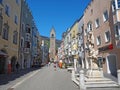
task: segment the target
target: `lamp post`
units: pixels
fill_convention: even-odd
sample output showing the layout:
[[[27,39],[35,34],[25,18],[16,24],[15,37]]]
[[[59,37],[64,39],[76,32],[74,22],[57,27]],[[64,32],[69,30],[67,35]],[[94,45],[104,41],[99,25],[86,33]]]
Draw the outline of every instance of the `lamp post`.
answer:
[[[41,44],[42,48],[42,63],[44,63],[44,41],[42,39],[42,46]]]
[[[75,47],[72,51],[72,53],[74,61],[74,70],[77,71],[76,63],[77,63],[76,53],[76,49]]]

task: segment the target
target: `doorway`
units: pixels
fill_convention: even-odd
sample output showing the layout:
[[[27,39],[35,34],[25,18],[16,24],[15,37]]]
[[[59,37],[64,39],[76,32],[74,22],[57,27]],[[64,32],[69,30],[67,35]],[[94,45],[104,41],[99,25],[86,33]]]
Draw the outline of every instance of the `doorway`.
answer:
[[[14,72],[16,67],[15,68],[16,64],[16,61],[17,59],[14,55],[11,59],[11,68],[12,72]]]
[[[116,60],[116,55],[111,55],[107,56],[107,72],[116,77],[117,77],[117,73]]]

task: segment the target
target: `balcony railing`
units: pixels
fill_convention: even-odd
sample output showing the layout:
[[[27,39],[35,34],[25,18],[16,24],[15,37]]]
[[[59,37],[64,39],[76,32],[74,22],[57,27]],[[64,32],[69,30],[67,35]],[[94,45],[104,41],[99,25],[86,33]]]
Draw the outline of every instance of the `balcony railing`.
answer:
[[[31,41],[31,38],[29,34],[27,33],[26,32],[25,41]]]
[[[115,36],[116,40],[120,40],[120,35],[117,35]]]
[[[81,52],[79,53],[80,57],[84,57],[84,52]]]
[[[24,53],[30,53],[30,48],[24,48]]]
[[[73,50],[72,53],[72,55],[76,55],[76,50]]]

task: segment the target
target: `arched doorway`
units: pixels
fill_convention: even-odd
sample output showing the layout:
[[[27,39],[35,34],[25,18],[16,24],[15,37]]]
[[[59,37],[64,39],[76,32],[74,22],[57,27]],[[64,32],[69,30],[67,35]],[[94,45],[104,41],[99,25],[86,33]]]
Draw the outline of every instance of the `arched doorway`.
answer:
[[[0,74],[6,73],[5,72],[6,64],[6,60],[8,55],[6,50],[5,49],[1,49],[3,50],[0,50]]]
[[[15,56],[14,55],[11,59],[11,68],[12,72],[14,72],[16,67],[15,68],[17,57]]]

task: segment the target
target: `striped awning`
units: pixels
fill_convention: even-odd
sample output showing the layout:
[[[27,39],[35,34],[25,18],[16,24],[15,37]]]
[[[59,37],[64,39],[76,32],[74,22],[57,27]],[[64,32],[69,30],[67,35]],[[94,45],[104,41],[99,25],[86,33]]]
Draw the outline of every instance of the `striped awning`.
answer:
[[[9,55],[7,54],[2,51],[0,51],[0,56],[4,56],[4,57]]]

